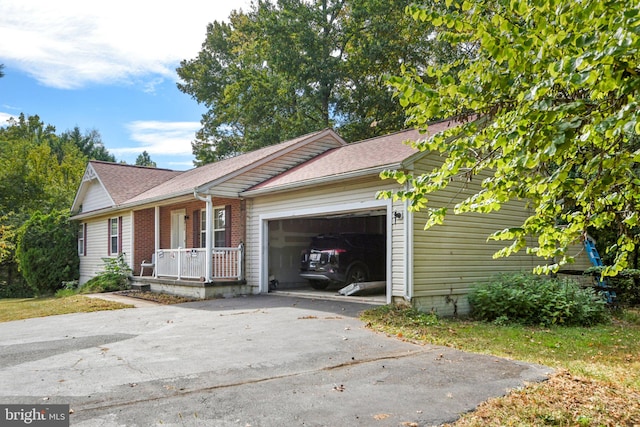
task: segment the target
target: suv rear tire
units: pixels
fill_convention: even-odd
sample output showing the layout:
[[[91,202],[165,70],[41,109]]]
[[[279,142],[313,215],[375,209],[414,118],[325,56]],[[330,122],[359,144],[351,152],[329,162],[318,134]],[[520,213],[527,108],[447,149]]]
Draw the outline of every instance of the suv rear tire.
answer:
[[[346,279],[345,285],[348,285],[354,283],[368,282],[368,271],[364,266],[360,265],[353,265],[349,270],[347,274]]]
[[[313,280],[308,281],[310,282],[311,287],[317,290],[322,290],[326,289],[329,285],[329,282],[327,281]]]

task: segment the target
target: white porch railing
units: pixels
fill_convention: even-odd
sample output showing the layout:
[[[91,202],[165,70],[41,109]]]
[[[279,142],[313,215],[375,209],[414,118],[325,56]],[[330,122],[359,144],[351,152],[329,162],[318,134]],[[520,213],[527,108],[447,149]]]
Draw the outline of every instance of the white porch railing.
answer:
[[[180,279],[194,279],[204,281],[213,281],[220,279],[231,279],[242,280],[242,274],[243,246],[242,244],[235,248],[229,247],[214,248],[212,255],[212,277],[208,280],[206,277],[206,252],[205,248],[179,249],[163,249],[159,250],[156,256],[156,276]]]

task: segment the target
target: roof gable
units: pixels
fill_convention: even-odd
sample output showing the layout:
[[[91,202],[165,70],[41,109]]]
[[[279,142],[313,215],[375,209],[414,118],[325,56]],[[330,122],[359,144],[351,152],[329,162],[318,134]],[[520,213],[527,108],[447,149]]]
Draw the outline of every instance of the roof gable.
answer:
[[[369,174],[377,174],[384,169],[397,168],[415,156],[420,154],[420,151],[410,146],[406,141],[417,141],[457,125],[451,121],[444,121],[430,125],[428,134],[412,129],[381,136],[350,144],[331,150],[281,174],[259,184],[242,194],[248,195],[281,190],[294,187],[314,185],[321,181],[338,180],[351,176]]]
[[[332,129],[326,129],[321,131],[315,132],[287,141],[206,165],[187,171],[182,174],[128,200],[126,204],[136,204],[191,194],[195,191],[206,192],[215,186],[256,168],[276,159],[281,159],[294,150],[304,146],[309,147],[320,141],[330,141],[330,147],[347,145]],[[326,144],[316,144],[317,148],[310,150],[309,157],[319,154],[327,150]],[[282,172],[282,168],[272,171],[270,175],[245,186],[242,190],[256,183]],[[292,167],[308,158],[304,158],[286,166]]]
[[[176,176],[180,175],[182,172],[165,169],[153,168],[99,161],[89,161],[71,211],[89,211],[116,206],[123,203],[127,200]],[[83,205],[88,195],[92,195],[94,200],[100,200],[87,206]]]

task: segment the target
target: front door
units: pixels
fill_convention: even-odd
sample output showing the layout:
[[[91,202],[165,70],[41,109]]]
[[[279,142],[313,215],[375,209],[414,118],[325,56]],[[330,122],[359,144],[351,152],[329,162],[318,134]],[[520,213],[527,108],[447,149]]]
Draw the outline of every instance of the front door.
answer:
[[[186,230],[185,217],[186,213],[185,209],[171,211],[171,249],[185,248],[186,244]]]

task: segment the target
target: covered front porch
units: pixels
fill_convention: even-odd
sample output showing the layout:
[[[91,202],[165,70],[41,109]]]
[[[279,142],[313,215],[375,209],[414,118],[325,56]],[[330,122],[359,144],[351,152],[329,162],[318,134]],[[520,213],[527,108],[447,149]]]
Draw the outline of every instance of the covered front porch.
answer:
[[[130,282],[131,288],[146,291],[169,294],[194,299],[205,299],[226,298],[244,295],[249,295],[257,292],[256,287],[248,286],[244,280],[237,280],[231,279],[208,282],[202,282],[194,280],[179,280],[166,277],[138,276],[130,276]]]
[[[243,272],[244,246],[241,242],[237,247],[222,247],[214,248],[209,256],[206,248],[196,248],[158,249],[153,257],[155,262],[152,261],[155,278],[172,278],[176,280],[195,280],[206,283],[224,280],[234,280],[239,281],[243,280]]]
[[[132,283],[133,287],[198,299],[202,299],[253,293],[251,288],[246,286],[244,274],[244,222],[242,204],[241,200],[207,197],[195,196],[176,200],[169,204],[144,208],[133,212],[134,241],[133,248],[133,272]]]

